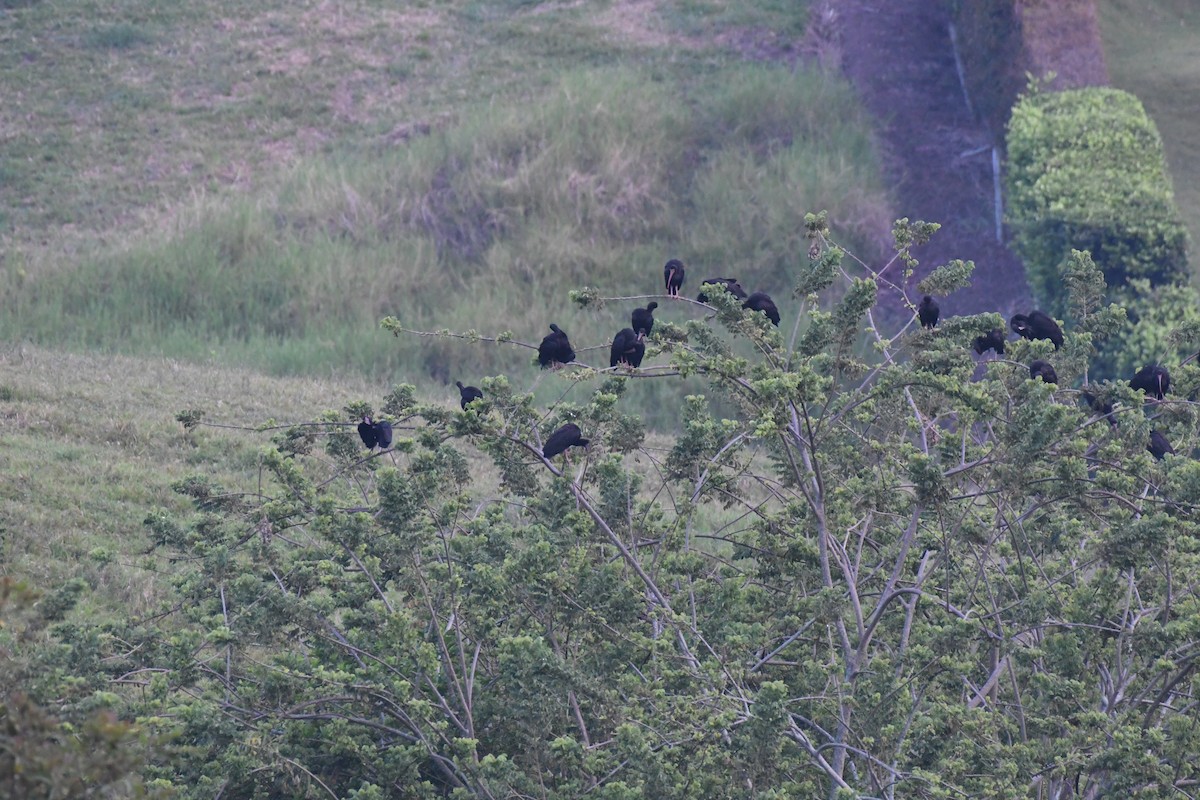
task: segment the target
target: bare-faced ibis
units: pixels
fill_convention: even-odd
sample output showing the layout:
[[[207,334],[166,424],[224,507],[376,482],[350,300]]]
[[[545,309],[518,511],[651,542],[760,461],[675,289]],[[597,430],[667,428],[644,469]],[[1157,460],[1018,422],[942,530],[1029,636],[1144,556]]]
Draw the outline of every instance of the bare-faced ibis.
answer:
[[[929,295],[925,295],[922,299],[917,308],[917,313],[920,321],[923,328],[930,329],[936,326],[940,315],[940,308],[936,301]]]
[[[736,278],[728,277],[722,278],[713,278],[707,279],[702,283],[707,284],[723,286],[726,290],[736,298],[740,300],[746,299],[747,294]],[[706,293],[702,291],[697,295],[697,301],[703,303],[708,303],[709,299]]]
[[[1170,377],[1167,368],[1160,365],[1150,364],[1137,371],[1130,381],[1131,388],[1144,392],[1148,397],[1152,396],[1159,400],[1163,400],[1170,386]]]
[[[1151,430],[1150,439],[1147,449],[1156,459],[1163,460],[1166,454],[1174,454],[1175,452],[1172,446],[1166,438],[1158,430]]]
[[[632,311],[631,318],[631,326],[633,330],[649,336],[654,325],[653,312],[659,305],[655,302],[650,302],[646,308],[637,308]]]
[[[551,333],[544,337],[538,349],[538,360],[543,369],[556,363],[563,364],[571,362],[575,359],[575,354],[565,333],[555,324],[550,324]]]
[[[376,446],[378,439],[370,416],[364,416],[357,427],[358,432],[363,443],[368,449],[372,449]]]
[[[1005,339],[1003,330],[998,328],[974,339],[974,349],[976,353],[982,355],[986,350],[991,349],[995,351],[999,356],[1005,354]]]
[[[374,423],[373,428],[377,443],[381,450],[386,450],[391,447],[393,434],[391,421],[381,420]]]
[[[564,452],[571,446],[587,447],[589,440],[582,437],[580,427],[573,423],[567,423],[552,433],[545,442],[543,449],[543,458],[550,459],[559,454]]]
[[[636,332],[631,328],[624,328],[616,334],[612,343],[610,354],[610,367],[615,367],[619,364],[624,364],[635,368],[640,367],[645,352],[644,335],[640,332]]]
[[[472,386],[464,386],[461,381],[456,381],[456,385],[460,392],[461,406],[465,412],[470,402],[483,397],[483,393],[478,387]]]
[[[1040,359],[1032,362],[1029,368],[1031,380],[1040,378],[1043,382],[1051,384],[1057,384],[1057,375],[1052,365],[1045,361]]]
[[[667,294],[674,297],[678,295],[683,284],[685,276],[685,268],[683,263],[677,259],[670,259],[664,266],[664,281]]]
[[[768,294],[764,292],[755,292],[747,298],[742,307],[746,309],[763,312],[774,325],[779,326],[781,318],[778,309]]]
[[[1024,338],[1031,340],[1044,339],[1052,341],[1056,349],[1060,348],[1063,342],[1063,333],[1056,321],[1042,311],[1034,310],[1029,315],[1017,314],[1010,319],[1010,326],[1013,331]]]

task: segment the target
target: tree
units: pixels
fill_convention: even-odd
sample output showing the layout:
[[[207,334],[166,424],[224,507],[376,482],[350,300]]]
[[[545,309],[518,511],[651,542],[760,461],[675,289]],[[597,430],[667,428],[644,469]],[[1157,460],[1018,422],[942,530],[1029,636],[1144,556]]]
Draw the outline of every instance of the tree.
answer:
[[[44,596],[22,583],[5,576],[0,579],[0,697],[0,796],[25,800],[156,797],[162,794],[149,791],[138,775],[153,750],[137,726],[118,720],[106,706],[119,699],[110,692],[89,693],[79,681],[55,699],[66,708],[65,719],[55,718],[40,702],[17,688],[44,686],[50,681],[33,677],[34,668],[49,669],[55,655],[69,657],[71,632],[61,630],[54,647],[43,649],[35,645],[48,622],[60,620],[82,588],[73,582],[56,592]]]
[[[164,673],[161,689],[131,706],[174,734],[178,752],[156,775],[186,797],[888,798],[1174,796],[1197,781],[1197,705],[1190,702],[1198,656],[1195,506],[1200,497],[1200,468],[1186,456],[1157,461],[1145,450],[1151,426],[1188,454],[1195,443],[1196,417],[1187,401],[1148,408],[1123,384],[1091,388],[1116,404],[1115,426],[1077,401],[1076,391],[1028,379],[1030,359],[1051,359],[1065,387],[1085,373],[1095,346],[1121,324],[1121,309],[1100,307],[1104,280],[1088,259],[1072,258],[1063,276],[1072,300],[1065,345],[1021,341],[981,369],[969,348],[975,336],[1004,324],[998,315],[948,316],[937,329],[883,332],[872,313],[878,291],[909,293],[889,270],[846,265],[821,216],[808,216],[809,262],[796,270],[797,311],[781,331],[719,288],[686,324],[657,323],[642,370],[566,368],[554,377],[580,399],[543,410],[501,375],[483,381],[484,399],[467,411],[418,401],[411,387],[400,386],[382,403],[398,434],[393,451],[363,455],[351,424],[374,409],[359,401],[263,449],[261,486],[230,491],[199,475],[177,487],[196,500],[192,519],[149,518],[161,550],[180,561],[178,632],[128,656]],[[631,380],[673,381],[702,376],[708,392],[679,398],[680,431],[665,447],[621,406]],[[578,423],[593,444],[549,462],[540,456],[543,437],[567,421]],[[967,280],[973,265],[955,261],[936,270],[915,290],[941,296]],[[932,236],[937,226],[899,221],[894,262],[911,269],[910,248]],[[584,308],[610,302],[594,289],[574,296]],[[1200,380],[1190,365],[1176,376],[1186,395]],[[717,400],[738,411],[725,419],[710,411]]]

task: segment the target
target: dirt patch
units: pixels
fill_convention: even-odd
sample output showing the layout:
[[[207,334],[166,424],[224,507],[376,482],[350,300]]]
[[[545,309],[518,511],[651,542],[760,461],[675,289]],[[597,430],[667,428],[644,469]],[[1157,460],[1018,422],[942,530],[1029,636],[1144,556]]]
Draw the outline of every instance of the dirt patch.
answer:
[[[1109,85],[1109,77],[1103,53],[1096,9],[1094,0],[1054,0],[1054,2],[1018,2],[1022,34],[1029,63],[1029,71],[1038,76],[1052,72],[1057,76],[1047,86],[1054,89],[1065,89]]]
[[[974,284],[940,301],[944,316],[995,311],[1007,317],[1032,305],[1022,262],[995,236],[995,214],[991,148],[998,143],[968,107],[957,70],[949,29],[949,4],[924,0],[842,0],[836,5],[844,72],[859,91],[867,108],[876,117],[885,171],[895,199],[895,216],[941,222],[942,228],[929,244],[914,251],[920,263],[908,285],[915,294],[915,283],[934,268],[956,257],[976,262]],[[880,305],[896,319],[911,315],[892,293],[883,293]]]

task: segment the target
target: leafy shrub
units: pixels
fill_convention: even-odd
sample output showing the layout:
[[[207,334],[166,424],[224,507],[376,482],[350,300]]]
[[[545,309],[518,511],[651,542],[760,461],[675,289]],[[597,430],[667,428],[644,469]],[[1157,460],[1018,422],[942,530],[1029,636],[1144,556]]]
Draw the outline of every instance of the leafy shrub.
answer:
[[[1198,351],[1196,334],[1200,329],[1200,298],[1194,288],[1187,284],[1170,284],[1154,287],[1145,279],[1131,281],[1129,288],[1130,317],[1123,328],[1106,349],[1101,351],[1102,361],[1096,368],[1098,374],[1129,378],[1137,370],[1149,363],[1179,364]]]
[[[1187,280],[1186,234],[1175,205],[1158,131],[1135,96],[1112,88],[1091,88],[1053,93],[1030,92],[1018,102],[1009,121],[1007,186],[1015,247],[1025,261],[1030,284],[1040,304],[1061,315],[1066,293],[1057,280],[1059,266],[1073,249],[1090,251],[1111,290],[1120,297],[1131,280],[1146,279],[1153,285]]]

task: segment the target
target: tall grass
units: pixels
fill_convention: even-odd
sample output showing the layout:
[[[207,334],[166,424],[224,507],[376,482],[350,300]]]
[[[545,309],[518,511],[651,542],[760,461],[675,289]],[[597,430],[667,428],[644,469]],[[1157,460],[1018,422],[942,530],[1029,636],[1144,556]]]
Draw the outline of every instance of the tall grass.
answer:
[[[567,290],[588,284],[615,296],[659,293],[663,261],[677,256],[689,264],[689,295],[709,275],[739,274],[747,288],[774,291],[786,314],[791,271],[802,259],[801,222],[804,211],[829,208],[834,226],[861,250],[887,219],[866,121],[846,84],[825,74],[745,64],[699,76],[655,78],[624,68],[571,73],[547,94],[478,107],[444,130],[377,157],[343,156],[305,162],[272,191],[213,204],[203,202],[159,233],[7,282],[0,332],[41,342],[188,357],[220,356],[277,372],[350,372],[448,383],[458,377],[531,370],[529,350],[433,339],[398,340],[379,332],[378,319],[392,313],[416,329],[513,330],[516,338],[536,345],[551,321],[566,327],[577,346],[600,345],[585,360],[607,366],[607,345],[635,302],[584,316],[568,304]],[[694,310],[660,308],[660,318],[681,320]]]

